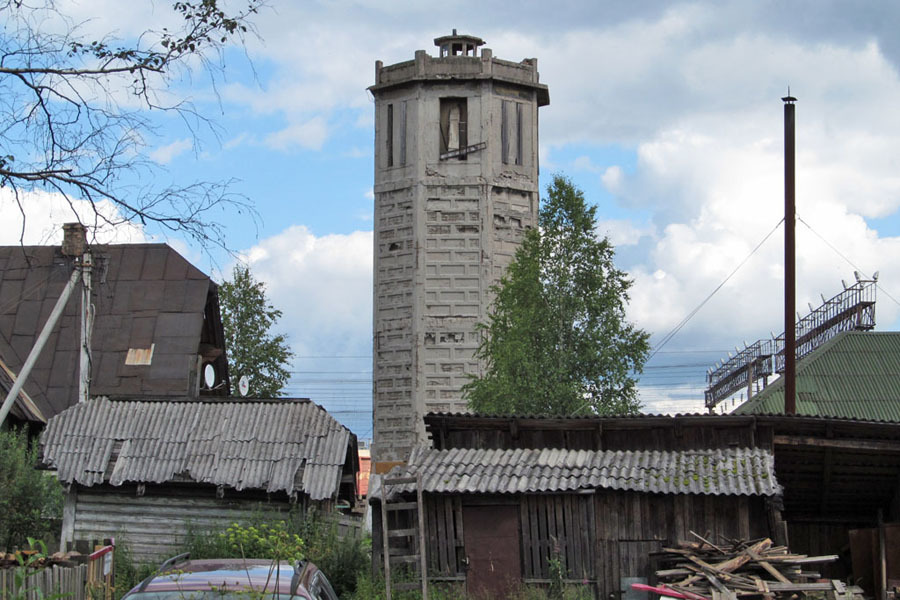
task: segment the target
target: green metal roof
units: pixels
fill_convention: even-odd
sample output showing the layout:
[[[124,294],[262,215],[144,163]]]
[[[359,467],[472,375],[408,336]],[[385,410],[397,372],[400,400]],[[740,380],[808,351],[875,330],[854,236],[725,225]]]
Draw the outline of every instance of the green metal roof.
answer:
[[[797,368],[797,396],[796,407],[798,415],[841,417],[880,421],[900,422],[900,332],[853,332],[840,333],[799,362]],[[779,378],[758,394],[734,410],[733,414],[776,414],[784,412],[784,379]]]

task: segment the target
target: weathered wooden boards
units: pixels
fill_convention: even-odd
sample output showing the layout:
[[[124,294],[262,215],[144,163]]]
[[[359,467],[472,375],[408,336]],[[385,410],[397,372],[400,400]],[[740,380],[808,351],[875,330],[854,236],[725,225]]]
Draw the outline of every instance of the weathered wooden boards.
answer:
[[[831,600],[859,600],[863,591],[855,586],[848,586],[839,580],[821,581],[819,573],[806,569],[818,563],[825,563],[838,559],[835,555],[813,557],[790,553],[785,546],[774,546],[769,538],[749,541],[730,541],[720,544],[715,544],[692,532],[698,541],[681,542],[674,548],[664,548],[659,564],[665,568],[655,571],[659,584],[695,600],[699,597],[708,600],[735,600],[739,597],[761,597],[767,600],[790,600],[813,592],[820,596],[824,592]]]

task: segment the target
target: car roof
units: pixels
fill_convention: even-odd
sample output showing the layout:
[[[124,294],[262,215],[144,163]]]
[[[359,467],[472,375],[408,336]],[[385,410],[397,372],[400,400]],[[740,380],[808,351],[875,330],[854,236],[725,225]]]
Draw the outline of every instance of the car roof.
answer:
[[[153,592],[175,590],[187,591],[216,589],[263,590],[285,594],[291,594],[291,584],[295,571],[293,566],[287,562],[276,563],[266,559],[205,559],[203,560],[190,560],[174,564],[164,572],[153,577],[146,585],[142,584],[131,591]],[[311,563],[303,563],[303,577],[301,581],[301,590],[316,569]]]

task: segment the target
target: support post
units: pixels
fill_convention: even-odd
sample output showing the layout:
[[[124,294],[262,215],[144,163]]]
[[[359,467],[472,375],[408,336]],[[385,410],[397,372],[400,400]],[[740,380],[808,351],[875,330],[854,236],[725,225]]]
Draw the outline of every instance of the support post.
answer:
[[[79,402],[85,402],[89,399],[90,393],[91,365],[92,365],[91,348],[92,329],[94,317],[94,308],[92,302],[92,257],[89,251],[83,254],[81,261],[82,284],[81,305],[81,318],[80,359]]]
[[[79,269],[74,269],[66,286],[60,296],[23,366],[17,376],[0,410],[0,426],[4,422],[16,398],[24,385],[45,344],[56,324],[80,276]]]

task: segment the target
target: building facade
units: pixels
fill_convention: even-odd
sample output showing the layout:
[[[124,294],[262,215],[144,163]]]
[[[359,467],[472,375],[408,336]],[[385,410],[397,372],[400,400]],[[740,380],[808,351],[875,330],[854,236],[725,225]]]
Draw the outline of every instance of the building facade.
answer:
[[[549,104],[548,86],[539,83],[536,58],[515,62],[495,59],[479,37],[455,34],[437,38],[438,57],[417,50],[414,59],[388,66],[376,61],[376,83],[369,88],[375,99],[375,152],[373,392],[375,470],[379,473],[406,459],[416,443],[425,441],[424,413],[466,410],[460,389],[481,368],[474,355],[480,340],[475,324],[485,320],[490,302],[490,287],[498,281],[528,228],[535,227],[539,200],[538,167],[538,108]]]

